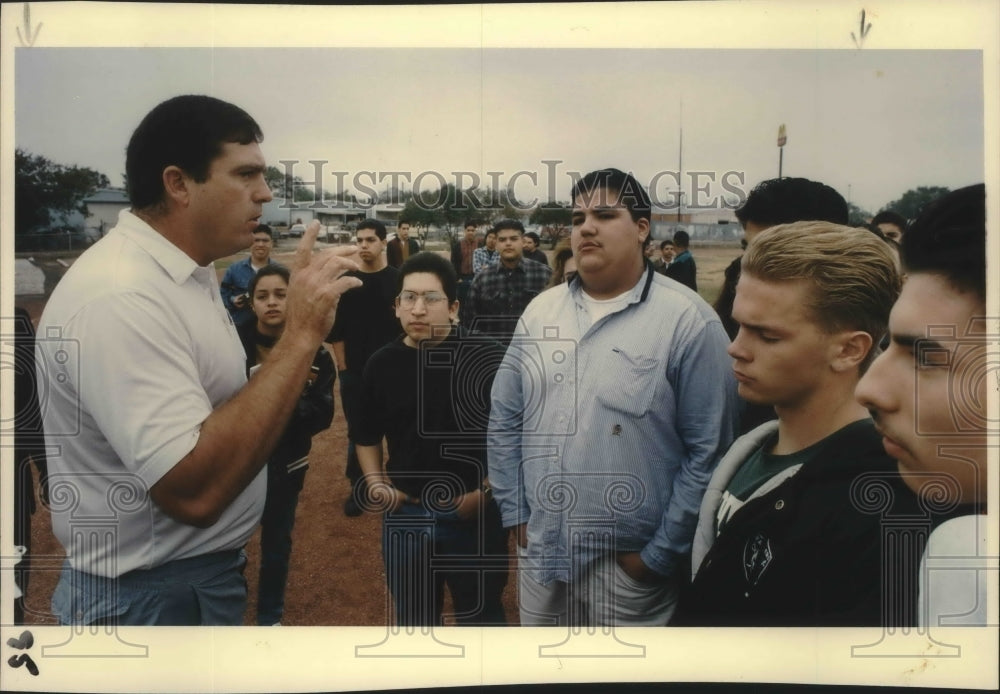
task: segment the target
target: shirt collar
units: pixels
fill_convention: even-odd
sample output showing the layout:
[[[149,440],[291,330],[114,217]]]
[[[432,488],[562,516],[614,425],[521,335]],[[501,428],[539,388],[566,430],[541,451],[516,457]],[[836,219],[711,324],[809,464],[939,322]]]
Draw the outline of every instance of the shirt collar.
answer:
[[[634,286],[628,293],[628,300],[626,305],[643,302],[647,299],[653,279],[653,275],[655,271],[651,263],[646,261],[644,265],[644,272]],[[577,303],[582,305],[583,299],[582,281],[578,273],[570,282],[568,288],[571,295]]]
[[[182,284],[199,269],[198,264],[179,248],[154,229],[146,222],[127,209],[120,212],[116,231],[122,233],[155,260],[172,279],[176,284]],[[211,264],[208,268],[215,268]]]

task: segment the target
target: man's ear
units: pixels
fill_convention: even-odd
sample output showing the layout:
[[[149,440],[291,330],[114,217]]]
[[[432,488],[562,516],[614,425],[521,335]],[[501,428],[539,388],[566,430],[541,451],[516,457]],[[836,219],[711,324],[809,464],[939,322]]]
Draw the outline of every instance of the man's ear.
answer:
[[[185,207],[189,204],[191,191],[190,188],[191,180],[184,171],[175,165],[172,165],[165,168],[162,174],[162,178],[165,194],[165,198],[172,200],[181,206]]]
[[[650,233],[650,221],[644,217],[641,217],[636,223],[639,228],[639,236],[640,242],[644,245],[645,241],[648,237]]]
[[[865,360],[874,345],[871,335],[863,331],[844,331],[836,335],[832,345],[833,351],[831,366],[835,371],[840,372],[856,368]]]

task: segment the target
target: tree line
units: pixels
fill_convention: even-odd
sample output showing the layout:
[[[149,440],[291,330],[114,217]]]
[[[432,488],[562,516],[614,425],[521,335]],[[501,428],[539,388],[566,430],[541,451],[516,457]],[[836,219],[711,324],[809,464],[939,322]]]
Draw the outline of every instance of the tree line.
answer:
[[[504,218],[527,219],[527,223],[558,231],[570,224],[571,209],[567,201],[551,201],[540,204],[527,214],[513,202],[505,188],[460,188],[450,183],[437,190],[420,192],[415,196],[412,191],[387,190],[364,204],[394,203],[403,205],[400,215],[416,227],[428,228],[433,226],[451,231],[470,221],[478,224],[489,224]],[[86,217],[88,213],[84,199],[111,184],[106,175],[86,167],[61,165],[41,156],[17,149],[15,153],[15,235],[21,235],[65,231],[66,219],[75,211]],[[345,190],[331,193],[296,176],[289,177],[277,167],[268,166],[264,177],[275,195],[298,202],[328,201],[358,204],[357,197]],[[878,211],[892,210],[912,220],[927,203],[950,191],[944,186],[921,186],[904,192],[899,198],[888,203]],[[862,225],[873,214],[850,203],[850,223]]]

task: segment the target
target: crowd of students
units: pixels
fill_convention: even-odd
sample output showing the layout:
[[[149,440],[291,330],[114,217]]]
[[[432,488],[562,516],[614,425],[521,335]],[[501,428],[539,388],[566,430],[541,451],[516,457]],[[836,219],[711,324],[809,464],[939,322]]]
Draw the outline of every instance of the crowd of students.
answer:
[[[650,196],[632,176],[614,168],[591,172],[572,186],[572,235],[548,260],[516,219],[497,223],[480,248],[472,222],[447,257],[418,250],[402,227],[394,243],[376,219],[359,225],[356,248],[313,251],[318,225],[309,225],[289,270],[270,261],[271,233],[258,219],[269,196],[257,123],[237,106],[207,97],[184,96],[156,106],[131,136],[126,163],[131,207],[108,236],[81,256],[51,295],[38,329],[82,345],[77,353],[40,340],[37,349],[47,436],[78,429],[48,461],[48,486],[72,485],[82,512],[119,518],[114,536],[91,543],[70,510],[53,508],[53,529],[68,554],[52,603],[60,623],[241,624],[247,600],[243,548],[258,525],[263,524],[258,624],[280,624],[297,498],[306,474],[311,437],[330,424],[337,376],[350,432],[344,467],[353,487],[343,511],[382,514],[385,575],[399,625],[441,624],[446,587],[460,625],[504,624],[500,595],[510,577],[518,581],[521,625],[842,625],[985,624],[985,584],[975,560],[962,570],[932,571],[927,557],[984,555],[986,473],[985,186],[972,186],[944,195],[913,220],[875,219],[868,230],[847,226],[847,204],[830,186],[794,177],[765,181],[753,189],[737,213],[748,247],[725,272],[725,284],[714,307],[699,297],[686,234],[661,244],[659,264],[645,256],[651,229]],[[212,262],[247,247],[254,249],[218,283]],[[109,488],[129,484],[134,502],[120,505]],[[516,565],[508,555],[508,532],[516,548]]]

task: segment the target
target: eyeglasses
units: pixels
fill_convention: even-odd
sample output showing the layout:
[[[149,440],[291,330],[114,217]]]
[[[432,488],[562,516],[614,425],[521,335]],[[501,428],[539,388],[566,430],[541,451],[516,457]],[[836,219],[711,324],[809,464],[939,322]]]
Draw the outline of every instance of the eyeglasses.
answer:
[[[396,297],[397,305],[402,308],[408,310],[414,308],[418,299],[422,299],[426,308],[431,308],[447,301],[447,296],[440,292],[432,291],[421,293],[410,291],[403,291]]]

